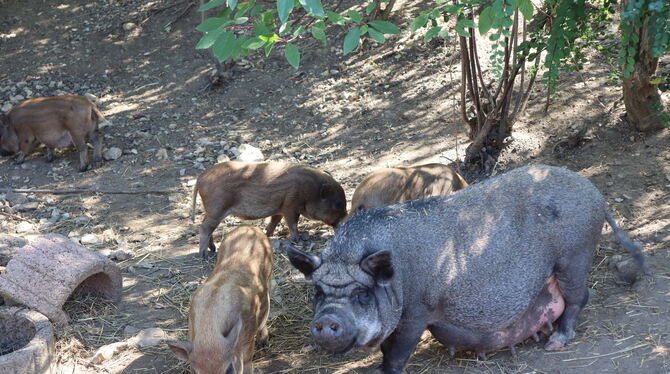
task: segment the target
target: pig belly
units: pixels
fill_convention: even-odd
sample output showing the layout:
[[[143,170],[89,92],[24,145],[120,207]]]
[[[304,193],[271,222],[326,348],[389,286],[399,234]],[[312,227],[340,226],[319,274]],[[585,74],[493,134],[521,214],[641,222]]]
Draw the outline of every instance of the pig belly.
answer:
[[[522,315],[506,328],[495,331],[477,331],[443,321],[432,324],[428,327],[434,337],[452,351],[457,350],[471,350],[481,353],[508,347],[512,347],[516,344],[520,343],[539,332],[548,333],[549,326],[560,317],[566,306],[555,277],[551,276],[539,294]]]
[[[62,134],[54,136],[44,137],[40,137],[39,140],[49,148],[64,148],[70,146],[72,143],[72,139],[70,134],[68,131],[64,131]]]

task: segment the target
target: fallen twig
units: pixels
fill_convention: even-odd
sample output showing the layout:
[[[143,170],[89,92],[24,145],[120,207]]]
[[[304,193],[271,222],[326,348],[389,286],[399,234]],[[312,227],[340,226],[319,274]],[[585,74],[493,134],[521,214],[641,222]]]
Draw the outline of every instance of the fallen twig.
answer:
[[[648,343],[641,343],[639,344],[633,345],[621,350],[605,354],[596,355],[585,357],[567,359],[561,360],[564,362],[576,361],[581,360],[588,360],[611,356],[614,355],[623,353],[637,349],[645,347],[649,345]]]
[[[76,194],[123,194],[127,195],[146,194],[152,194],[165,195],[175,193],[179,193],[179,191],[151,190],[136,191],[116,190],[81,189],[67,189],[63,190],[47,189],[8,189],[4,188],[0,189],[0,193],[6,193],[10,192],[15,193],[26,193],[49,194],[59,195]]]

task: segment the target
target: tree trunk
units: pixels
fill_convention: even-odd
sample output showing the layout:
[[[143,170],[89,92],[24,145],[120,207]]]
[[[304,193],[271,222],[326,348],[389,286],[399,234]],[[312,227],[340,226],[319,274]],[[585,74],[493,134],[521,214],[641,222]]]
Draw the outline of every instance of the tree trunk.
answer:
[[[648,21],[645,20],[640,28],[636,28],[635,32],[639,37],[640,41],[636,48],[635,65],[635,69],[631,74],[629,78],[623,78],[623,93],[625,106],[628,120],[640,131],[649,131],[663,128],[661,114],[663,108],[660,95],[657,86],[650,83],[651,78],[655,73],[658,63],[658,58],[653,57],[649,43],[649,33]],[[624,10],[626,5],[627,1],[624,4]]]

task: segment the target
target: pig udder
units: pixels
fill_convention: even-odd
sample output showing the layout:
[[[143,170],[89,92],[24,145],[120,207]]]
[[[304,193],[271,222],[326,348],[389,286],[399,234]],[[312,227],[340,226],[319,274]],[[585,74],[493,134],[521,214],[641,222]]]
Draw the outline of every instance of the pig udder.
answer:
[[[475,350],[478,354],[507,347],[513,348],[515,344],[522,342],[530,337],[539,340],[537,333],[542,332],[548,335],[551,331],[553,324],[563,313],[565,306],[565,302],[555,277],[552,275],[547,281],[539,294],[522,315],[506,328],[497,331],[487,332],[475,331],[445,322],[440,322],[429,326],[429,330],[440,342],[448,347],[451,354],[457,350]]]

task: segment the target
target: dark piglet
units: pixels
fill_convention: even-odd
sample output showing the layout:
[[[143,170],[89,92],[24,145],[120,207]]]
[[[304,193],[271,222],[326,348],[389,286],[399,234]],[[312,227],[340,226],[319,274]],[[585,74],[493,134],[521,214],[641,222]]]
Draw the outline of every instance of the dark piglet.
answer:
[[[193,193],[192,219],[195,220],[195,205],[198,192],[203,202],[205,216],[200,227],[200,242],[199,253],[203,258],[207,256],[207,249],[216,250],[212,237],[212,232],[226,216],[231,215],[250,220],[272,217],[265,231],[268,236],[272,235],[276,226],[283,217],[288,226],[293,240],[298,240],[297,222],[300,215],[311,219],[318,220],[335,227],[346,214],[346,202],[344,192],[340,184],[324,171],[304,165],[271,162],[253,163],[231,161],[218,164],[208,169],[198,177]]]
[[[6,116],[0,114],[0,156],[8,156],[18,153],[15,162],[19,165],[32,150],[36,142],[42,142],[47,147],[47,161],[51,162],[54,158],[53,150],[74,144],[79,152],[80,159],[79,170],[84,171],[90,167],[87,142],[91,142],[94,148],[93,155],[94,163],[99,164],[102,160],[102,145],[98,131],[98,122],[104,118],[94,103],[85,97],[74,95],[58,96],[28,99],[14,106]]]
[[[354,348],[381,349],[383,353],[382,373],[401,373],[425,329],[453,352],[457,350],[472,350],[482,356],[488,351],[509,347],[530,337],[538,338],[537,331],[552,332],[556,320],[558,326],[544,347],[549,350],[560,349],[574,336],[578,315],[588,300],[587,273],[605,221],[611,225],[616,237],[646,271],[643,254],[616,225],[601,194],[588,180],[568,170],[550,166],[538,165],[519,168],[450,195],[416,200],[358,213],[341,225],[319,257],[289,247],[289,260],[315,284],[315,307],[311,333],[316,342],[331,352],[342,352]]]

